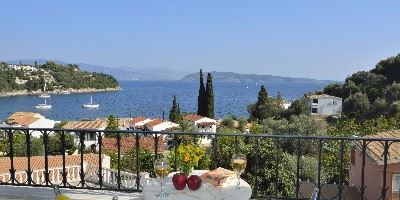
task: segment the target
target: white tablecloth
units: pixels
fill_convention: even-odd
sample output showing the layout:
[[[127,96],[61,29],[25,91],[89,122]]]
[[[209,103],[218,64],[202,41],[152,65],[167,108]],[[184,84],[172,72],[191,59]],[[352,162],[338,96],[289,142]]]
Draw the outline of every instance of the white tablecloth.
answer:
[[[200,200],[204,199],[209,200],[226,200],[230,199],[241,200],[249,200],[252,194],[252,190],[248,183],[241,179],[241,187],[239,190],[235,188],[238,179],[235,179],[228,181],[221,187],[217,187],[207,183],[203,182],[201,187],[198,190],[194,191],[191,190],[186,186],[184,190],[176,190],[173,185],[171,180],[173,173],[171,173],[165,180],[164,190],[168,191],[168,197],[164,199],[173,200]],[[148,179],[144,186],[142,194],[143,195],[143,199],[148,200],[159,199],[155,196],[160,193],[160,185],[159,181],[156,177],[155,179]],[[207,171],[203,170],[199,171],[195,170],[193,174],[199,175]]]

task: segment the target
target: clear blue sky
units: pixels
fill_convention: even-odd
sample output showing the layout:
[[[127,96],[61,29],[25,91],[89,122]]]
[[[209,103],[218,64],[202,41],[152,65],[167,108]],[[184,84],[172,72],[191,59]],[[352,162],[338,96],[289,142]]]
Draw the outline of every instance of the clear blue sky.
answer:
[[[320,0],[288,1],[284,0],[274,1],[189,1],[185,0],[179,1],[168,0],[160,1],[112,1],[88,0],[82,1],[24,0],[1,0],[0,5],[0,60],[41,58],[84,63],[137,68],[163,67],[192,72],[202,68],[206,70],[228,71],[324,79],[344,80],[346,76],[356,71],[370,69],[381,59],[400,53],[400,1],[371,1],[367,0],[353,1],[326,1]]]

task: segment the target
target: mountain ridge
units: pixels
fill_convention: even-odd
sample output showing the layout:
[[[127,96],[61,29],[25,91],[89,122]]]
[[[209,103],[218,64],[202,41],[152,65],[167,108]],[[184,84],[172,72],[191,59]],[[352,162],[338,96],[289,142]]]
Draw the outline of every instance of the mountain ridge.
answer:
[[[321,80],[309,78],[289,77],[269,75],[251,74],[244,74],[232,72],[223,72],[213,71],[209,73],[211,73],[213,77],[213,81],[218,82],[245,82],[270,83],[275,82],[275,83],[279,82],[280,83],[284,82],[289,83],[312,83],[323,84],[340,82],[341,81],[329,80]],[[179,80],[181,81],[194,81],[199,79],[199,72],[195,73],[191,73]],[[205,74],[209,72],[203,72]]]

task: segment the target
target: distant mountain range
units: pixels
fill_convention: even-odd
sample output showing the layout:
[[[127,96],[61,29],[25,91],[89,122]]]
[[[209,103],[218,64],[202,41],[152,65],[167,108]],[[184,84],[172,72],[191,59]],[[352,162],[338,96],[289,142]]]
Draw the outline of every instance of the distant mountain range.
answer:
[[[301,78],[285,77],[269,75],[246,74],[242,74],[231,72],[218,72],[214,71],[210,73],[212,73],[213,81],[218,82],[242,82],[246,83],[246,82],[269,83],[308,83],[323,84],[327,84],[336,82],[340,82],[338,81],[326,80],[321,80],[306,78]],[[198,81],[199,79],[199,72],[195,73],[192,73],[185,76],[181,79],[179,80],[184,81]],[[205,78],[206,80],[207,72],[203,72],[204,76],[204,80]]]
[[[124,67],[109,67],[84,63],[73,63],[55,60],[37,59],[24,59],[20,60],[16,60],[4,61],[11,64],[19,64],[20,62],[23,64],[28,64],[33,65],[35,61],[39,64],[43,64],[48,61],[52,61],[56,63],[63,64],[75,64],[79,65],[80,69],[85,71],[94,72],[99,72],[107,74],[114,76],[118,80],[178,80],[185,76],[188,72],[179,71],[177,70],[173,70],[162,68],[152,68],[140,69]]]
[[[199,72],[195,73],[190,73],[171,69],[161,68],[152,68],[140,69],[125,67],[108,67],[99,65],[95,65],[83,63],[72,63],[79,65],[81,70],[92,72],[100,72],[114,76],[118,80],[169,80],[192,81],[199,81]],[[285,77],[269,75],[247,74],[242,74],[231,72],[219,72],[213,71],[212,73],[214,82],[247,82],[270,83],[281,83],[285,82],[290,83],[304,83],[327,84],[339,81],[325,80],[320,80],[308,78],[301,78]],[[20,63],[33,65],[36,60],[38,64],[43,64],[50,60],[42,59],[24,59],[20,60],[11,60],[5,62],[12,64],[16,64]],[[64,61],[51,60],[52,61],[61,64],[72,64]],[[205,77],[206,79],[206,72]]]

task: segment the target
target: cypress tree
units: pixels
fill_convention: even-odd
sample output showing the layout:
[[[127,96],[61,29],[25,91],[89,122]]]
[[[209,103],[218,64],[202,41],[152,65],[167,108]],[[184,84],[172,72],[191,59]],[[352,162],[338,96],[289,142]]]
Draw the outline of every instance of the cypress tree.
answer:
[[[179,117],[178,114],[179,116],[178,109],[179,109],[177,104],[176,97],[174,94],[171,110],[170,108],[169,119],[169,120],[173,122],[177,122]]]
[[[202,69],[200,69],[200,84],[198,98],[198,105],[197,114],[203,116],[207,115],[206,114],[206,105],[207,107],[206,98],[206,90],[204,85]]]
[[[208,73],[206,87],[206,112],[205,116],[210,118],[214,118],[214,99],[213,88],[212,77],[211,73]]]

